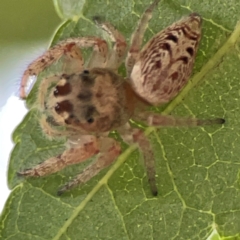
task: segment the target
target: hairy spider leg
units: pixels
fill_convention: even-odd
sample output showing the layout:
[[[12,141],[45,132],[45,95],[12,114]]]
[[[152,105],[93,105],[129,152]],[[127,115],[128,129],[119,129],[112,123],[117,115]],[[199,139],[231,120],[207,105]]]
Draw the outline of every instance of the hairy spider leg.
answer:
[[[149,125],[150,126],[160,127],[161,126],[167,126],[171,127],[176,126],[200,126],[218,124],[222,124],[226,121],[225,120],[221,118],[210,119],[206,119],[186,118],[178,117],[167,115],[163,115],[150,112],[143,112],[134,117],[135,120],[143,121]]]
[[[158,192],[156,184],[156,179],[155,174],[156,176],[155,165],[155,159],[153,151],[149,140],[146,136],[142,130],[135,128],[131,128],[130,124],[128,123],[122,127],[118,129],[117,130],[121,136],[124,142],[125,142],[130,145],[137,142],[139,150],[143,157],[144,164],[147,176],[148,181],[151,189],[152,194],[155,196],[159,193]]]
[[[145,136],[144,132],[139,129],[134,129],[133,136],[133,140],[138,144],[140,152],[142,153],[148,181],[151,189],[152,194],[157,197],[158,191],[156,184],[156,179],[155,174],[156,176],[155,165],[155,159],[151,145],[149,139]]]
[[[81,51],[78,46],[75,45],[75,43],[72,43],[72,45],[70,44],[65,47],[70,48],[64,53],[63,57],[63,61],[62,72],[65,74],[71,74],[75,73],[80,72],[84,69],[84,59],[82,55]]]
[[[27,96],[26,91],[26,87],[30,76],[36,76],[46,68],[59,59],[64,55],[67,61],[64,67],[65,69],[71,65],[71,61],[74,61],[72,67],[68,70],[73,70],[79,72],[83,69],[84,60],[83,59],[80,50],[77,48],[88,48],[93,47],[93,56],[91,57],[96,57],[96,61],[100,64],[97,65],[100,67],[106,63],[107,57],[108,49],[106,41],[96,37],[82,37],[78,38],[71,38],[64,40],[47,51],[42,55],[32,62],[25,71],[22,78],[21,82],[20,91],[20,97],[24,99]]]
[[[159,0],[155,0],[145,11],[142,15],[135,30],[132,35],[129,49],[125,63],[127,73],[127,77],[130,77],[133,67],[139,56],[143,39],[144,34],[147,28],[149,20],[152,18],[152,13],[155,7],[157,7]]]
[[[106,138],[101,138],[100,143],[100,154],[96,160],[93,163],[83,170],[83,172],[76,176],[74,179],[67,183],[62,187],[58,190],[58,195],[60,195],[78,185],[86,183],[88,181],[96,175],[102,170],[107,167],[114,162],[116,158],[120,155],[121,151],[121,147],[119,143],[115,140],[111,138],[105,137]]]
[[[115,27],[108,22],[102,22],[100,18],[99,17],[95,17],[94,19],[98,26],[108,33],[109,37],[110,35],[111,40],[114,44],[113,48],[112,49],[109,53],[109,57],[107,61],[107,63],[105,67],[108,68],[113,69],[116,73],[124,58],[126,53],[127,45],[125,38]]]
[[[91,136],[92,141],[82,142],[82,138],[79,143],[75,143],[75,147],[71,143],[71,148],[67,149],[61,154],[55,157],[50,158],[32,168],[26,169],[24,171],[18,172],[18,176],[33,177],[39,177],[48,175],[57,172],[70,165],[80,163],[85,161],[91,157],[99,153],[100,154],[95,161],[91,164],[72,180],[59,189],[58,194],[59,196],[66,191],[71,189],[76,186],[80,184],[85,183],[100,172],[102,170],[107,167],[120,155],[121,151],[121,147],[119,143],[115,140],[111,138],[105,137],[98,138]]]
[[[93,136],[91,136],[89,140],[84,142],[82,138],[78,144],[74,145],[72,143],[72,146],[61,154],[57,156],[53,157],[52,157],[37,165],[31,168],[18,172],[18,175],[23,176],[30,177],[36,177],[45,176],[59,171],[69,165],[75,164],[78,163],[83,162],[89,158],[99,153],[99,143],[97,138]]]
[[[58,83],[61,79],[61,76],[57,75],[54,75],[43,79],[40,84],[37,98],[37,103],[38,103],[41,110],[42,111],[44,111],[46,107],[46,98],[48,91],[49,87],[54,84]]]
[[[95,41],[92,46],[93,46],[93,51],[89,61],[87,65],[87,68],[90,69],[95,67],[104,68],[105,64],[106,66],[108,55],[108,46],[106,41],[100,38],[92,37],[95,38]]]

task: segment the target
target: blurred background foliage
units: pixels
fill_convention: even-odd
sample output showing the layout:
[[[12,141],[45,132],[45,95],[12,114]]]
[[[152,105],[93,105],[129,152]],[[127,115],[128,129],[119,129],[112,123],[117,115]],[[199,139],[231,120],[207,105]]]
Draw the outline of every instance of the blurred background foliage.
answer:
[[[46,0],[35,0],[31,1],[27,0],[22,0],[18,1],[14,0],[1,0],[0,3],[0,85],[0,154],[0,187],[1,191],[0,212],[8,194],[6,179],[7,166],[9,155],[12,149],[11,135],[14,129],[20,122],[26,112],[24,105],[24,102],[19,99],[19,88],[21,76],[26,67],[34,58],[38,56],[47,48],[52,35],[61,21],[56,12],[52,1]]]
[[[55,11],[52,1],[46,0],[36,0],[32,1],[26,0],[22,0],[18,1],[14,0],[1,0],[0,5],[0,19],[2,24],[0,25],[1,43],[6,44],[12,44],[16,42],[25,42],[34,41],[45,40],[51,36],[55,27],[59,24],[60,20]]]
[[[1,69],[0,74],[1,88],[0,107],[2,107],[6,101],[9,95],[13,92],[18,96],[18,88],[21,75],[25,68],[27,63],[31,61],[34,54],[37,55],[45,49],[47,48],[49,40],[53,34],[55,29],[59,24],[61,20],[60,20],[55,11],[52,1],[46,0],[36,0],[32,1],[26,0],[22,0],[18,1],[14,0],[1,0],[0,3],[0,63]]]

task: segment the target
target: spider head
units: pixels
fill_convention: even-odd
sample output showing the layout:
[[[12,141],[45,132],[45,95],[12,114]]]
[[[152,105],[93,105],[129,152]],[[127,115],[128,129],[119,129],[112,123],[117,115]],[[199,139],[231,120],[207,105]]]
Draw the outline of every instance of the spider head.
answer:
[[[65,126],[69,129],[76,129],[77,131],[90,133],[92,132],[99,133],[112,130],[122,125],[128,121],[131,114],[127,106],[125,83],[123,78],[108,69],[96,68],[85,70],[79,74],[79,73],[70,75],[64,74],[54,78],[58,79],[53,85],[47,96],[45,96],[45,110],[54,120],[59,126]]]

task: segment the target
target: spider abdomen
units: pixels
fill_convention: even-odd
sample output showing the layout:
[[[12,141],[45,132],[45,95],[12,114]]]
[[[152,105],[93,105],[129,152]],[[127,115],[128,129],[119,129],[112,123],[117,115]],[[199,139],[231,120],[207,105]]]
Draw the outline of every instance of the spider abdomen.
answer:
[[[131,83],[136,93],[150,103],[156,105],[169,102],[179,92],[189,79],[193,66],[201,35],[201,18],[198,14],[194,13],[173,24],[153,37],[144,47],[140,54],[138,61],[134,65],[131,75]]]
[[[129,120],[131,113],[127,107],[128,95],[125,88],[125,82],[123,78],[108,69],[98,68],[94,68],[90,70],[85,70],[81,73],[59,76],[59,80],[49,93],[48,100],[47,110],[54,118],[58,124],[67,126],[67,128],[82,129],[89,132],[104,132],[109,131],[124,124]]]

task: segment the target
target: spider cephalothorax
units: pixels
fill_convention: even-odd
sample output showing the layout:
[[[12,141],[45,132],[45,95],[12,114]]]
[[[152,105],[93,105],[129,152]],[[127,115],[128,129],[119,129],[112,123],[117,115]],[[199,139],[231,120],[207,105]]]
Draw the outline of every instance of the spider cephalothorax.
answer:
[[[129,88],[128,83],[124,82],[123,78],[118,75],[109,69],[98,68],[94,68],[78,73],[71,74],[69,75],[65,74],[59,77],[55,75],[50,81],[56,81],[56,85],[49,91],[47,96],[40,96],[39,102],[42,102],[43,112],[45,112],[52,117],[53,117],[55,122],[60,125],[66,125],[66,128],[75,132],[98,134],[96,133],[111,131],[123,125],[132,117],[134,109],[133,107],[134,101],[131,105],[129,101],[129,92],[125,88]],[[49,83],[49,79],[47,78],[42,81],[41,86]]]
[[[147,111],[147,105],[159,105],[167,102],[174,98],[187,82],[190,76],[201,37],[201,18],[198,14],[193,13],[168,27],[154,36],[141,50],[141,45],[145,30],[152,15],[152,12],[160,0],[155,0],[143,14],[132,36],[125,63],[127,74],[126,78],[120,76],[117,72],[126,55],[127,45],[124,37],[109,22],[101,22],[98,18],[94,18],[98,25],[109,34],[114,44],[113,49],[109,51],[106,41],[97,37],[83,37],[66,39],[50,49],[30,64],[24,73],[21,86],[21,97],[26,98],[26,88],[29,76],[38,74],[60,58],[64,58],[63,70],[61,75],[56,75],[43,79],[40,85],[37,97],[37,102],[42,116],[40,124],[44,132],[51,137],[66,136],[69,140],[68,148],[60,155],[50,158],[34,167],[18,173],[25,176],[43,176],[60,170],[68,165],[82,162],[94,155],[98,155],[96,160],[74,179],[59,190],[59,194],[81,183],[85,183],[103,169],[111,164],[121,152],[120,144],[112,138],[108,137],[108,133],[113,130],[117,130],[126,143],[138,143],[139,148],[143,155],[149,183],[153,194],[157,194],[154,159],[149,140],[145,136],[142,130],[130,127],[129,119],[142,121],[152,126],[200,125],[217,123],[222,124],[224,119],[203,120],[176,118],[153,113]],[[85,67],[80,48],[93,47],[93,55]]]

